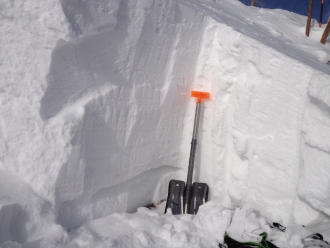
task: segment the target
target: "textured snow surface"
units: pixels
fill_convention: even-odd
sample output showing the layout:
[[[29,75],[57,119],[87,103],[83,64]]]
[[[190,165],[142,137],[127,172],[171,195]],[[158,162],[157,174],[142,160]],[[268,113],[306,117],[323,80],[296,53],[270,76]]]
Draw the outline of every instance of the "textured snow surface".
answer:
[[[0,2],[0,187],[0,246],[9,247],[53,247],[70,244],[74,247],[82,247],[84,238],[88,247],[103,247],[100,231],[80,235],[96,225],[96,229],[133,218],[145,218],[146,223],[160,220],[159,225],[169,229],[175,219],[195,220],[192,216],[170,217],[142,210],[136,216],[128,214],[152,202],[157,203],[166,198],[169,179],[186,179],[195,106],[195,100],[190,98],[190,90],[210,91],[213,99],[203,103],[194,176],[194,181],[207,182],[210,188],[210,211],[219,212],[246,206],[253,209],[269,223],[295,224],[304,225],[314,232],[320,232],[330,240],[330,66],[326,64],[330,57],[330,45],[318,43],[323,31],[313,19],[310,38],[304,36],[306,17],[285,11],[260,9],[246,6],[235,0],[116,0],[110,1],[64,0],[26,1],[21,0]],[[141,227],[136,227],[141,245],[157,247],[158,241],[165,239],[169,247],[174,239],[180,248],[207,240],[213,246],[224,227],[216,234],[204,224],[200,227],[190,226],[184,235],[172,239],[173,233],[162,230],[162,234],[148,243]],[[131,235],[123,224],[119,224],[118,230],[108,230],[119,235]],[[207,229],[209,234],[194,232],[195,228]]]

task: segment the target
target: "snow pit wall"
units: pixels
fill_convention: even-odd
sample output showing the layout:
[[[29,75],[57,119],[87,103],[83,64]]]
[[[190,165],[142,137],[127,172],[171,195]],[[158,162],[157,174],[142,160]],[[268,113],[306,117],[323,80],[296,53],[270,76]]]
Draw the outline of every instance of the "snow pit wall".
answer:
[[[19,110],[10,121],[26,124],[10,126],[8,120],[4,119],[0,134],[4,137],[1,169],[17,174],[31,185],[36,193],[49,201],[57,214],[57,222],[67,229],[74,228],[89,220],[117,212],[134,211],[137,207],[166,198],[168,179],[175,178],[185,180],[185,171],[187,167],[195,105],[189,94],[191,89],[210,91],[213,99],[204,103],[195,170],[195,180],[208,183],[211,190],[210,198],[230,207],[250,205],[270,220],[286,224],[293,222],[306,225],[329,221],[328,175],[330,170],[326,163],[330,157],[329,145],[323,135],[330,132],[328,88],[329,76],[282,54],[185,5],[172,1],[118,1],[91,3],[84,1],[61,1],[63,13],[58,9],[58,16],[65,16],[71,28],[70,42],[61,40],[55,45],[55,39],[69,39],[63,34],[52,35],[53,42],[39,38],[38,43],[48,45],[53,51],[36,47],[41,61],[50,61],[50,65],[41,65],[34,61],[18,65],[26,74],[26,81],[33,82],[28,93],[8,85],[5,107],[1,110],[7,117],[17,94],[26,111]],[[30,214],[37,215],[33,209],[24,206],[24,201],[19,203]],[[17,135],[21,131],[27,136],[18,142]],[[24,81],[9,75],[7,80]],[[19,42],[11,47],[11,51],[20,46]],[[64,34],[69,32],[62,27],[58,27]],[[8,55],[13,60],[15,56],[13,52]],[[10,64],[8,71],[16,71]],[[32,117],[36,125],[28,122]],[[48,220],[54,218],[50,212]],[[40,70],[37,74],[33,68]]]
[[[79,13],[72,11],[72,5],[63,5],[64,11],[76,34],[81,34],[85,29],[88,34],[75,43],[60,43],[53,52],[48,78],[48,84],[41,102],[40,114],[45,121],[52,122],[59,118],[66,118],[68,113],[79,112],[80,116],[71,130],[72,137],[69,143],[71,151],[66,162],[61,168],[57,178],[55,193],[55,203],[59,214],[58,219],[59,223],[68,228],[74,228],[89,220],[115,212],[134,211],[140,206],[159,201],[165,197],[168,182],[171,177],[180,176],[177,172],[180,165],[180,146],[186,107],[190,100],[189,93],[193,78],[204,25],[204,16],[192,9],[178,5],[176,2],[128,1],[118,1],[116,17],[108,26],[103,26],[102,31],[87,29],[86,19],[83,26],[79,26],[75,21]],[[81,7],[75,10],[86,12],[87,4],[83,1]],[[70,13],[65,8],[71,9]]]

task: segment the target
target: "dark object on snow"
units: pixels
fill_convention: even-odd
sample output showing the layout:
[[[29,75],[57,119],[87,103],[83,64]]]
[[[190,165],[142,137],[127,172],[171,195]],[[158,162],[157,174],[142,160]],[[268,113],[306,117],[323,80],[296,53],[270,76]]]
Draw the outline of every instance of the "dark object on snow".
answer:
[[[278,223],[274,222],[273,221],[273,226],[279,229],[280,231],[285,232],[286,229],[287,228]]]
[[[169,183],[168,191],[167,204],[166,202],[165,213],[166,213],[168,208],[172,209],[172,214],[176,215],[184,213],[184,200],[185,182],[178,180],[171,180]]]
[[[321,38],[320,43],[325,44],[326,41],[330,31],[330,19],[329,17],[327,24],[327,25]]]
[[[264,248],[279,248],[272,243],[266,240],[267,236],[267,232],[266,234],[265,232],[261,234],[262,238],[261,242],[260,243],[252,242],[239,242],[230,237],[227,233],[225,234],[224,241],[225,244],[223,245],[219,244],[219,247],[222,248]]]
[[[198,210],[199,210],[199,206],[203,204],[208,201],[208,185],[205,183],[199,183],[195,182],[193,185],[192,190],[192,195],[190,203],[190,214],[197,214]]]
[[[200,205],[208,201],[208,185],[205,183],[196,183],[196,182],[192,185],[193,172],[197,142],[197,138],[199,119],[201,108],[202,98],[210,99],[210,94],[206,92],[192,91],[191,94],[192,97],[197,97],[198,99],[196,106],[195,118],[194,122],[193,135],[191,145],[188,172],[186,185],[183,181],[177,180],[171,180],[169,184],[168,196],[165,210],[165,214],[169,207],[174,215],[187,213],[188,214],[196,214]]]
[[[306,247],[306,248],[310,247],[310,248],[314,247],[325,248],[330,248],[330,244],[326,241],[323,240],[323,236],[321,234],[317,233],[315,233],[303,239],[304,248]]]
[[[309,0],[309,8],[307,21],[305,34],[306,34],[307,37],[309,37],[310,32],[310,28],[312,16],[313,8],[313,0]]]
[[[324,3],[324,0],[322,0],[321,3],[320,14],[319,27],[322,27],[323,11]]]
[[[330,244],[326,241],[323,240],[323,236],[322,235],[318,233],[314,233],[303,239],[302,242],[304,244],[304,248],[330,248]],[[280,231],[285,232],[286,228],[278,223],[275,223],[274,221],[273,225],[274,227],[279,229]]]
[[[145,207],[149,209],[155,209],[156,207],[157,206],[153,203],[149,203],[151,204],[147,204]]]

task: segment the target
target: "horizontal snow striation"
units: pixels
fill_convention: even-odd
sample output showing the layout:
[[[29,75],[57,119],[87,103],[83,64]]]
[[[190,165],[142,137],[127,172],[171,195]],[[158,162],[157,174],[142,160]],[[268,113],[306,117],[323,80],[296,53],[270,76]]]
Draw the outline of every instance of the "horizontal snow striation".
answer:
[[[303,138],[301,156],[302,160],[301,165],[300,176],[298,188],[298,194],[301,199],[306,202],[314,208],[322,211],[327,217],[318,216],[318,218],[322,220],[321,223],[325,223],[329,222],[330,211],[329,209],[330,197],[329,193],[330,185],[329,187],[330,168],[328,162],[330,158],[330,143],[328,138],[330,134],[330,103],[329,99],[330,91],[330,76],[319,72],[315,71],[311,77],[308,89],[308,102],[304,114],[304,121],[302,129],[302,136]],[[328,235],[330,234],[328,230]]]

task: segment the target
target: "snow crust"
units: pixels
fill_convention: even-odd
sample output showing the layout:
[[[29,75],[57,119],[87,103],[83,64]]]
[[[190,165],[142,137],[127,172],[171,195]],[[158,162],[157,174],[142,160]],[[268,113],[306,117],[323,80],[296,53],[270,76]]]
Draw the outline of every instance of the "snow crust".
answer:
[[[195,102],[189,95],[191,90],[211,91],[212,99],[203,103],[194,178],[209,185],[212,212],[248,206],[270,222],[304,225],[314,232],[321,232],[329,241],[330,219],[330,166],[330,87],[329,44],[321,45],[319,41],[323,31],[313,21],[310,38],[304,36],[306,17],[280,10],[270,10],[247,7],[238,1],[220,0],[170,0],[56,1],[40,1],[5,1],[1,3],[0,112],[0,243],[5,247],[53,247],[71,243],[73,247],[81,247],[85,236],[78,231],[74,234],[66,233],[74,229],[86,230],[96,225],[97,230],[108,223],[117,223],[133,217],[129,214],[152,202],[157,203],[166,198],[168,182],[172,178],[185,180],[190,148]],[[206,223],[187,227],[186,234],[176,240],[178,247],[209,240],[211,246],[221,241],[220,222],[210,226]],[[173,218],[158,223],[166,229],[176,217],[195,221],[190,216],[152,218],[153,212],[142,213],[145,219]],[[171,234],[162,229],[161,237],[172,243]],[[102,248],[101,241],[93,238],[85,243],[92,248],[95,241]],[[128,235],[123,226],[119,226],[117,235]],[[149,238],[140,233],[138,238],[142,243]],[[214,228],[219,228],[219,232],[214,235]]]

